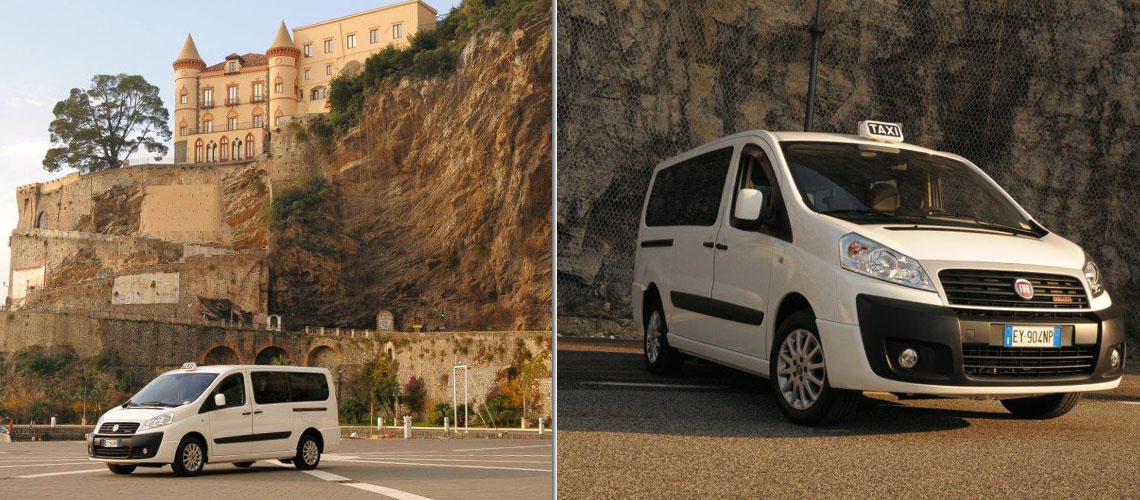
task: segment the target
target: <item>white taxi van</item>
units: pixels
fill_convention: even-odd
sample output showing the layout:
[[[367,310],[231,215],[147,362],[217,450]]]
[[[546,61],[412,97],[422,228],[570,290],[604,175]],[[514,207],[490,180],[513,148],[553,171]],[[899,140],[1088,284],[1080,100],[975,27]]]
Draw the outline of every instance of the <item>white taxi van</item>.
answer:
[[[292,463],[297,469],[308,470],[317,467],[322,453],[336,450],[340,440],[337,403],[330,372],[323,368],[247,365],[203,366],[187,363],[180,369],[167,372],[152,381],[126,402],[101,416],[94,431],[87,439],[89,458],[105,463],[116,474],[131,474],[138,466],[159,467],[170,464],[177,475],[196,476],[207,463],[231,463],[239,467],[249,467],[257,460],[277,459]]]
[[[644,336],[644,358],[651,373],[675,373],[689,357],[701,358],[767,377],[783,413],[795,423],[822,425],[850,416],[862,391],[999,399],[1016,417],[1053,418],[1070,411],[1084,392],[1116,388],[1126,363],[1123,319],[1106,292],[1099,268],[1082,248],[1043,227],[978,167],[960,156],[906,144],[899,123],[860,122],[857,135],[751,131],[712,142],[656,165],[643,208],[631,295],[634,317]]]

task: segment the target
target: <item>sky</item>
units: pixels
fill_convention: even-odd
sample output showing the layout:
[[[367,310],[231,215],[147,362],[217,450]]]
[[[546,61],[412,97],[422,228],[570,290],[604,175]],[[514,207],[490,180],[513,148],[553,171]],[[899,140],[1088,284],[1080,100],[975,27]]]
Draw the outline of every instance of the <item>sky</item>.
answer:
[[[87,2],[50,0],[0,0],[0,48],[0,67],[5,68],[5,77],[0,80],[0,234],[8,236],[17,224],[18,214],[15,193],[17,186],[50,180],[71,173],[70,168],[54,173],[45,172],[41,163],[50,144],[49,128],[55,103],[67,97],[71,88],[87,88],[94,74],[137,74],[159,87],[165,105],[173,117],[173,61],[189,32],[206,64],[221,62],[230,53],[263,52],[270,45],[281,21],[293,28],[394,3],[398,0],[339,0],[327,2],[281,0],[231,1],[202,0],[194,2],[142,1]],[[10,248],[0,244],[0,297],[6,297],[9,276]],[[443,15],[461,0],[424,0]],[[154,160],[143,152],[130,157],[133,164]],[[170,152],[161,162],[172,163],[173,145]]]

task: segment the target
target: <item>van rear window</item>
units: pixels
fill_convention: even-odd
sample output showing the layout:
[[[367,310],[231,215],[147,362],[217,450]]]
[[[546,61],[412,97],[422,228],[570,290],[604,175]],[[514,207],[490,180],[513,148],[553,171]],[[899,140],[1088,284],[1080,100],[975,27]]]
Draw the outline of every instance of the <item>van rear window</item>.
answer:
[[[289,384],[293,401],[324,401],[328,399],[329,393],[328,381],[325,375],[321,373],[305,373],[289,372]]]
[[[654,179],[646,210],[645,220],[646,226],[712,226],[716,221],[733,151],[732,146],[707,153],[659,170]]]

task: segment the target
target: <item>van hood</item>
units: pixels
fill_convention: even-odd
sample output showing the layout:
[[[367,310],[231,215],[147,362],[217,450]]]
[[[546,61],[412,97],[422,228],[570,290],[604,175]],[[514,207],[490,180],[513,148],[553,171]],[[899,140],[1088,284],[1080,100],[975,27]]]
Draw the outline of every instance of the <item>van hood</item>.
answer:
[[[1053,233],[1040,238],[1013,235],[1002,233],[944,226],[921,226],[894,224],[878,225],[856,225],[856,232],[874,240],[921,262],[926,261],[950,262],[955,261],[1052,267],[1079,270],[1084,266],[1084,251],[1077,245]]]
[[[126,408],[116,407],[104,414],[101,420],[105,422],[142,422],[149,418],[159,415],[165,412],[174,410],[177,408]]]

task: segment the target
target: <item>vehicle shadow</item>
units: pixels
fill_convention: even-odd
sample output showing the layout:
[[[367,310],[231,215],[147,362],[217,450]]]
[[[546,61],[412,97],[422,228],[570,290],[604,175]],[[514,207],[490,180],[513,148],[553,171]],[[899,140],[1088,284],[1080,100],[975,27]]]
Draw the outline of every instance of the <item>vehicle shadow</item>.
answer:
[[[272,472],[289,471],[296,472],[295,468],[291,466],[287,467],[282,467],[263,461],[257,461],[253,466],[246,468],[240,468],[228,463],[210,464],[199,473],[198,477],[259,474],[264,474]],[[150,467],[139,467],[132,473],[131,477],[152,479],[157,478],[178,478],[168,465],[160,468]]]
[[[862,397],[856,413],[839,424],[817,428],[804,427],[788,422],[779,409],[766,379],[712,363],[687,361],[680,376],[653,376],[647,372],[640,353],[623,350],[558,350],[558,392],[559,430],[564,431],[612,432],[717,437],[767,437],[771,438],[901,434],[934,432],[971,427],[971,420],[1005,420],[1013,418],[995,401],[962,401],[953,409],[931,407],[919,401],[896,401],[879,397]]]

